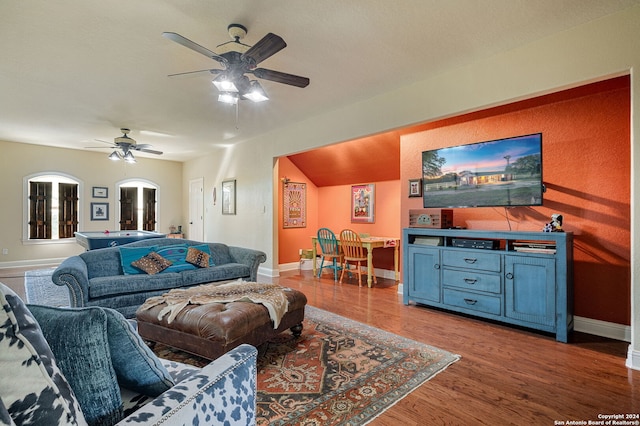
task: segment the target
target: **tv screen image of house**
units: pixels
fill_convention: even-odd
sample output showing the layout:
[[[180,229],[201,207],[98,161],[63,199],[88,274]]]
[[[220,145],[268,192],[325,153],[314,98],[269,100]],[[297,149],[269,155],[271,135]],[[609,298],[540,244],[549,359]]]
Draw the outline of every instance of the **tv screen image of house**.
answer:
[[[422,152],[423,194],[423,207],[428,208],[503,206],[531,206],[542,205],[544,188],[542,178],[542,133],[528,135],[432,150]]]

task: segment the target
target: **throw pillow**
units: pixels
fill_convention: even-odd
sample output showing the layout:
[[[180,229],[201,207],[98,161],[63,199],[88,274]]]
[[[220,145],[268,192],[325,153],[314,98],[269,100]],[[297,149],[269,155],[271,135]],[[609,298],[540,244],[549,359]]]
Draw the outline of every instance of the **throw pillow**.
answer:
[[[186,258],[186,262],[187,262],[201,268],[208,268],[211,256],[203,251],[193,247],[189,247]]]
[[[80,425],[87,425],[79,404],[69,383],[61,371],[40,327],[23,302],[10,288],[0,282],[0,384],[0,400],[16,424],[61,425],[65,424]]]
[[[150,275],[156,274],[171,266],[172,262],[164,258],[157,253],[152,251],[147,255],[135,261],[130,264],[135,267],[140,269]]]
[[[109,308],[102,308],[107,315],[107,330],[111,359],[120,386],[146,395],[155,397],[172,387],[174,382],[171,376],[157,356],[153,353],[134,329],[131,323],[125,319],[121,313]]]
[[[215,266],[215,264],[211,252],[209,244],[205,243],[204,244],[200,244],[189,246],[195,249],[199,250],[209,255],[209,266],[211,267]]]
[[[117,423],[122,417],[122,402],[115,372],[112,365],[107,336],[107,315],[100,307],[78,308],[61,308],[33,305],[28,306],[38,322],[62,371],[69,382],[79,402],[85,417],[89,425],[109,425]]]
[[[174,244],[161,247],[159,247],[154,251],[166,259],[172,262],[172,265],[161,272],[163,273],[180,272],[186,270],[193,270],[198,269],[193,265],[186,262],[187,250],[188,246],[185,244]]]
[[[121,259],[121,263],[123,271],[125,275],[142,274],[145,272],[131,265],[135,261],[139,259],[144,256],[148,255],[150,252],[155,251],[156,247],[152,246],[153,247],[119,247],[119,251]]]

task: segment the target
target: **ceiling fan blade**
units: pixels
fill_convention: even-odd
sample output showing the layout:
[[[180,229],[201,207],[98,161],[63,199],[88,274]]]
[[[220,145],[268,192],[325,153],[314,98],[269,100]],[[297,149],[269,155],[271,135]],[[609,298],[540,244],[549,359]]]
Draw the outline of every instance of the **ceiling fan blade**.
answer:
[[[97,146],[90,146],[88,147],[84,147],[84,149],[112,149],[116,147]]]
[[[309,78],[294,75],[282,72],[262,68],[258,68],[253,70],[253,74],[258,78],[298,87],[303,88],[308,86],[310,82]]]
[[[207,72],[216,75],[222,72],[224,72],[224,70],[214,69],[208,69],[204,70],[200,70],[179,73],[169,74],[168,77],[176,77],[202,73]]]
[[[113,146],[114,146],[116,145],[112,142],[102,140],[98,139],[94,139],[95,141],[107,144]]]
[[[158,155],[162,155],[164,153],[161,151],[153,150],[145,148],[136,148],[137,151],[154,154]]]
[[[162,34],[164,37],[184,46],[201,54],[217,61],[222,64],[226,65],[228,61],[223,57],[208,49],[178,34],[173,32],[163,32]]]
[[[254,67],[259,63],[281,50],[287,46],[283,39],[279,36],[273,33],[269,33],[265,36],[242,55],[242,61],[249,63],[249,67]]]

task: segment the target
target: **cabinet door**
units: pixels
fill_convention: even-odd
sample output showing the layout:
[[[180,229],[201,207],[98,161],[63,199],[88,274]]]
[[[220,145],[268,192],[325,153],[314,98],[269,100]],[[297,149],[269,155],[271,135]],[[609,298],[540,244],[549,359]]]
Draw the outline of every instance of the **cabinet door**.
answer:
[[[548,326],[555,326],[556,309],[555,304],[556,297],[555,290],[555,259],[527,256],[505,256],[505,316],[526,322]]]
[[[409,259],[409,297],[418,301],[422,300],[427,301],[440,302],[441,298],[440,271],[440,249],[417,247],[409,247],[408,251]]]

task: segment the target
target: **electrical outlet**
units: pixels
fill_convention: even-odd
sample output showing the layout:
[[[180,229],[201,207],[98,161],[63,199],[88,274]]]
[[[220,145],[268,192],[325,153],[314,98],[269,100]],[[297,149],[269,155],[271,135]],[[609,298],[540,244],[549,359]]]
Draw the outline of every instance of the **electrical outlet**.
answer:
[[[8,255],[9,254],[9,250],[7,248],[3,248],[2,250],[2,254],[4,255]]]

